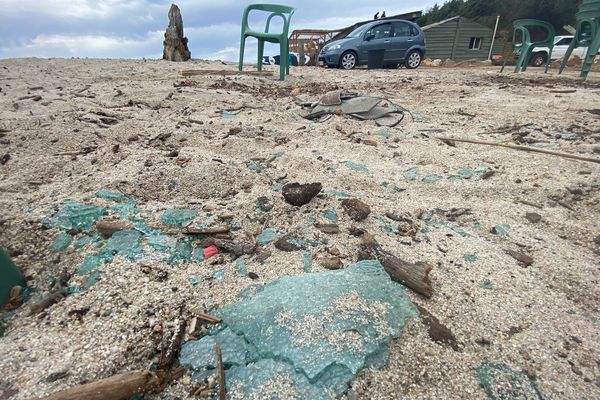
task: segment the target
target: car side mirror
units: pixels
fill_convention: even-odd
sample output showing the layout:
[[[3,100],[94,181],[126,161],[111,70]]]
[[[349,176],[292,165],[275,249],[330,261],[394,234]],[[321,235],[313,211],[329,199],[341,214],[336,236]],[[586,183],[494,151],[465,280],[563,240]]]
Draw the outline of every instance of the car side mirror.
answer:
[[[371,34],[370,34],[365,37],[365,41],[372,41],[370,40],[374,39],[375,35]]]

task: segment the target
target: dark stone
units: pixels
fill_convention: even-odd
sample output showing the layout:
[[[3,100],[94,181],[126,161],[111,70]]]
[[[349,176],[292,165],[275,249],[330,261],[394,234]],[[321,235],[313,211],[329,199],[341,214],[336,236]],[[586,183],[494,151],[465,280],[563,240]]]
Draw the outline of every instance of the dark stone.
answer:
[[[526,254],[519,251],[510,250],[506,250],[506,253],[512,257],[516,260],[522,265],[526,267],[531,265],[534,261],[534,259],[530,256]]]
[[[529,213],[526,213],[525,217],[529,222],[533,223],[537,223],[542,220],[540,219],[542,218],[540,214],[535,213],[531,212],[527,212]]]
[[[4,165],[5,164],[11,159],[11,157],[9,153],[5,153],[0,159],[0,164]]]
[[[310,202],[314,197],[318,195],[322,188],[322,184],[320,183],[301,184],[294,182],[296,183],[291,183],[284,186],[282,191],[284,199],[290,204],[297,206],[301,206]]]
[[[51,383],[63,378],[69,375],[69,371],[68,370],[64,370],[62,371],[54,372],[47,376],[46,381],[47,382]]]
[[[352,219],[356,221],[361,221],[367,218],[371,211],[369,206],[360,200],[356,199],[344,199],[341,204],[345,211],[350,217]]]
[[[600,246],[600,235],[599,235],[594,239],[594,243],[599,246]]]
[[[274,244],[276,248],[282,251],[289,252],[300,250],[302,249],[302,247],[290,241],[291,237],[290,235],[287,235],[280,237]]]
[[[164,60],[181,62],[182,61],[187,61],[191,58],[191,54],[188,48],[188,39],[184,37],[183,28],[183,22],[180,10],[177,5],[172,4],[168,14],[169,20],[169,25],[165,33],[163,57]]]
[[[249,272],[248,275],[248,277],[254,280],[258,279],[259,277],[256,273],[252,272]]]
[[[318,223],[313,226],[322,232],[328,234],[336,234],[340,232],[339,226],[336,224],[320,224]]]

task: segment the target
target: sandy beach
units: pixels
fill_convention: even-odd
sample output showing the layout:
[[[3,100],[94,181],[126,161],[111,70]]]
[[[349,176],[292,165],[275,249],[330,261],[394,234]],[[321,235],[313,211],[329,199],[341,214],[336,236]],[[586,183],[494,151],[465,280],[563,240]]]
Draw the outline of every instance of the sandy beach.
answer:
[[[458,349],[433,341],[421,319],[413,319],[392,344],[390,358],[384,369],[365,369],[353,381],[344,399],[487,399],[476,370],[485,363],[505,364],[534,382],[544,399],[600,399],[600,164],[499,147],[438,140],[443,137],[519,145],[600,160],[600,72],[594,72],[583,82],[574,68],[559,76],[555,68],[545,74],[537,67],[517,75],[494,66],[349,71],[297,66],[284,81],[277,81],[275,67],[265,67],[273,76],[215,75],[181,76],[182,69],[235,71],[237,66],[216,61],[167,62],[154,60],[0,59],[0,241],[36,290],[28,302],[3,315],[0,346],[0,398],[30,399],[122,372],[148,368],[157,359],[162,339],[199,310],[204,313],[239,300],[239,293],[253,284],[271,282],[285,275],[304,274],[303,255],[308,251],[313,258],[312,273],[328,270],[318,261],[325,256],[339,258],[345,267],[356,261],[361,239],[349,234],[352,227],[368,231],[386,250],[408,261],[431,263],[432,298],[426,298],[407,288],[406,293],[454,333]],[[35,315],[29,307],[56,288],[57,279],[69,287],[84,287],[86,277],[76,273],[87,255],[94,253],[94,243],[74,245],[59,253],[51,247],[60,230],[45,223],[68,200],[110,207],[115,203],[96,195],[104,188],[134,199],[147,225],[165,229],[160,216],[167,209],[197,210],[196,223],[238,227],[230,233],[235,242],[253,242],[264,229],[296,234],[316,244],[303,250],[287,252],[268,244],[243,257],[252,277],[237,272],[236,256],[225,250],[205,261],[167,262],[159,251],[149,250],[137,262],[118,256],[101,268],[96,284],[70,295]],[[302,118],[308,111],[295,103],[292,93],[314,102],[332,90],[354,91],[362,95],[384,97],[410,111],[398,126],[388,128],[340,114],[320,123]],[[323,192],[301,208],[290,205],[282,199],[281,184],[322,182]],[[197,398],[189,394],[194,384],[188,372],[158,393],[146,394],[147,399]],[[368,219],[353,222],[339,203],[346,196],[360,199],[372,209]],[[316,229],[313,223],[329,223],[325,211],[335,211],[340,233],[328,234]],[[402,215],[412,231],[407,233],[385,214]],[[257,199],[270,206],[257,212]],[[83,232],[71,232],[77,242]],[[517,261],[514,254],[531,256]]]

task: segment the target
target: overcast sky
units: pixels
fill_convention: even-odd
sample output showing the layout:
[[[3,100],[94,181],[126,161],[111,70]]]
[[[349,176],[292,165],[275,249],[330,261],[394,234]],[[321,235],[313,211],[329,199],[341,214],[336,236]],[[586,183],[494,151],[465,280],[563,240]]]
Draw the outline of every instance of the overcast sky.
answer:
[[[160,0],[0,0],[0,58],[27,57],[161,58],[164,32],[168,24],[167,14],[172,1]],[[244,7],[254,1],[244,0],[180,0],[175,3],[180,7],[184,23],[184,32],[189,40],[189,46],[193,58],[216,59],[234,61],[238,58],[241,15]],[[399,1],[377,0],[283,0],[278,2],[295,6],[297,10],[293,17],[290,30],[308,28],[338,29],[372,17],[375,12],[385,10],[387,15],[428,9],[436,0],[409,0]],[[249,39],[248,57],[256,53],[255,41]],[[265,55],[279,54],[275,47],[265,49]]]

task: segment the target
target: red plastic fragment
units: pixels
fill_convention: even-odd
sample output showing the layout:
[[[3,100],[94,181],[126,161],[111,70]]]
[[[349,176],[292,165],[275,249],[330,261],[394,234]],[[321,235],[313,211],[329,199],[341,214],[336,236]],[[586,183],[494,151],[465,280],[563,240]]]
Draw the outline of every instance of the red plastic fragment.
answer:
[[[210,245],[209,247],[204,248],[203,252],[204,254],[205,259],[208,259],[218,254],[219,252],[218,248],[214,245]]]

